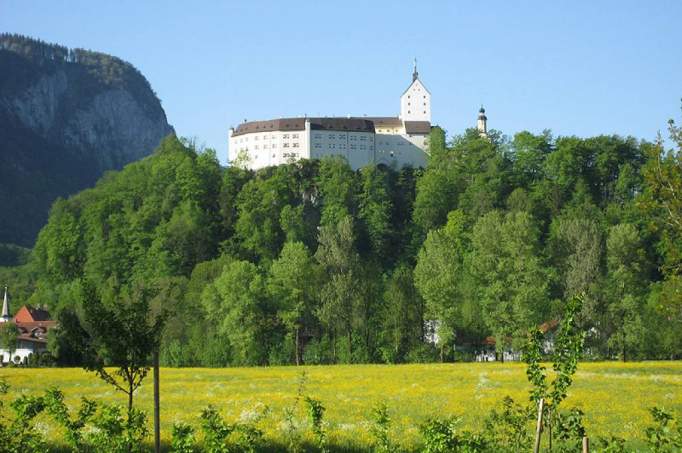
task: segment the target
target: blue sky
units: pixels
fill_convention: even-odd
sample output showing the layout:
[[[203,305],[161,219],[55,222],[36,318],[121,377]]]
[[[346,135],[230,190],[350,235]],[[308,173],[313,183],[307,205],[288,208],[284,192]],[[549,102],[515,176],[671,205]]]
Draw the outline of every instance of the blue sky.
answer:
[[[81,47],[110,53],[133,63],[150,81],[178,134],[191,137],[217,150],[222,162],[226,160],[228,128],[242,121],[294,115],[398,115],[400,95],[410,82],[413,57],[418,57],[420,77],[432,93],[433,121],[454,135],[474,125],[479,104],[485,104],[490,126],[510,135],[522,130],[539,132],[548,127],[556,135],[585,136],[614,133],[652,140],[671,117],[679,119],[682,85],[682,1],[486,1],[482,2],[332,1],[301,2],[283,1],[191,1],[84,1],[0,0],[0,31],[20,33],[72,47]]]

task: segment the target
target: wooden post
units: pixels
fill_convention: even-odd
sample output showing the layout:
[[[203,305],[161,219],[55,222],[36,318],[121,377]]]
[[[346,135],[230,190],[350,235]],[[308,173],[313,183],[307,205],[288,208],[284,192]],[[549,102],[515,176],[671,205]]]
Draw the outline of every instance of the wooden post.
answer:
[[[153,376],[154,398],[154,431],[155,453],[160,453],[160,406],[159,383],[159,359],[158,348],[153,354],[153,366],[154,372]]]
[[[589,438],[586,436],[584,436],[582,440],[582,453],[589,453]]]
[[[544,404],[544,398],[540,398],[538,405],[538,415],[536,429],[536,434],[534,448],[534,453],[539,453],[540,449],[540,445],[542,428],[542,423]]]

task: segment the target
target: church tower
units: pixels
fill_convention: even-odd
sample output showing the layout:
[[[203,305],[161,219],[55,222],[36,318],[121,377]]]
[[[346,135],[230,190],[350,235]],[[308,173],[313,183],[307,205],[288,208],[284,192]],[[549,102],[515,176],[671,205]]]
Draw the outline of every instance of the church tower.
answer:
[[[487,137],[487,117],[485,114],[485,110],[483,106],[482,105],[479,111],[477,123],[477,129],[481,137]]]
[[[4,295],[2,309],[2,313],[0,319],[0,323],[10,321],[11,317],[9,311],[9,304],[8,299],[7,286],[5,286],[4,291]]]
[[[419,79],[419,75],[417,69],[417,63],[415,58],[412,77],[412,82],[405,92],[401,95],[401,102],[400,119],[403,121],[431,121],[431,96],[429,92]]]

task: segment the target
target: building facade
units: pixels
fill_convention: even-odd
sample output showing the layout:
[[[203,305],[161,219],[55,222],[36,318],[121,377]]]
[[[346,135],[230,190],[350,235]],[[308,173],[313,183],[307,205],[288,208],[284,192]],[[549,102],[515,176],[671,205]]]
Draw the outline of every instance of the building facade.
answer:
[[[0,366],[10,363],[20,364],[28,362],[30,356],[34,354],[41,354],[47,352],[47,339],[48,331],[56,327],[56,321],[50,319],[50,315],[46,310],[39,308],[34,308],[26,305],[21,307],[14,317],[10,316],[9,302],[8,297],[7,287],[5,288],[3,300],[2,313],[0,317],[0,323],[6,323],[11,326],[16,330],[16,342],[9,348],[0,346]]]
[[[431,95],[419,78],[415,62],[411,84],[402,95],[400,101],[400,115],[396,117],[310,117],[284,118],[262,121],[245,122],[229,131],[229,161],[253,170],[287,163],[301,159],[320,159],[327,156],[343,156],[354,170],[370,164],[383,165],[395,168],[406,166],[423,167],[426,163],[428,145],[427,140],[431,130]]]

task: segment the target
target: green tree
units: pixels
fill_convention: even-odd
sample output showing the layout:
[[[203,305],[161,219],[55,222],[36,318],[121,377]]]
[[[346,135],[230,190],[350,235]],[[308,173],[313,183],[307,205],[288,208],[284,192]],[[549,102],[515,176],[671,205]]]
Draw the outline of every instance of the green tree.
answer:
[[[158,349],[166,317],[164,310],[153,314],[150,305],[151,293],[149,289],[139,286],[130,289],[125,288],[120,294],[108,288],[100,293],[91,284],[87,283],[83,287],[82,314],[80,326],[76,323],[69,323],[60,326],[60,334],[73,339],[81,336],[71,344],[81,344],[85,369],[95,372],[100,378],[127,396],[128,424],[133,423],[134,414],[133,407],[134,395],[149,371],[151,354]],[[117,370],[111,371],[112,365]]]
[[[6,350],[8,355],[8,361],[11,363],[13,360],[13,354],[16,349],[17,345],[17,338],[18,334],[16,325],[11,321],[7,322],[0,323],[0,348]]]
[[[441,360],[443,360],[443,353],[445,345],[452,342],[455,338],[457,326],[461,325],[462,307],[466,299],[466,291],[465,286],[466,278],[465,257],[469,247],[469,242],[465,227],[465,217],[462,211],[457,210],[450,212],[446,227],[430,231],[419,253],[417,263],[414,272],[415,285],[426,302],[426,315],[429,319],[438,321],[438,334],[441,350]]]
[[[372,165],[360,169],[361,189],[358,204],[359,204],[358,217],[361,221],[362,229],[368,243],[368,248],[383,264],[388,258],[388,247],[394,233],[391,224],[392,202],[389,192],[387,173]]]
[[[321,225],[330,225],[335,226],[346,216],[355,214],[355,196],[354,185],[355,181],[354,174],[346,160],[340,157],[330,157],[322,159],[320,164],[318,180],[318,186],[321,197]]]
[[[607,287],[608,313],[610,320],[610,332],[608,344],[612,350],[617,351],[624,362],[631,353],[637,353],[641,349],[645,334],[642,318],[645,296],[647,288],[648,265],[637,228],[630,224],[620,224],[610,228],[607,243],[607,258],[608,276]]]
[[[288,242],[284,246],[278,259],[274,261],[270,269],[270,275],[267,283],[269,292],[274,301],[278,315],[292,335],[294,341],[295,361],[296,365],[301,364],[301,333],[306,327],[311,328],[314,322],[314,312],[317,301],[317,284],[318,276],[315,266],[307,249],[301,242]]]
[[[336,335],[345,335],[347,342],[348,357],[352,360],[353,354],[354,315],[358,300],[359,257],[355,249],[355,240],[352,227],[352,220],[350,216],[345,216],[335,225],[326,225],[321,228],[319,236],[319,247],[314,257],[328,277],[321,288],[321,305],[318,311],[318,317],[331,335],[334,347],[333,356],[336,361]]]
[[[263,365],[267,363],[270,341],[272,341],[274,316],[266,295],[265,281],[258,268],[250,262],[236,260],[227,265],[219,277],[205,289],[202,295],[202,302],[206,312],[207,319],[218,326],[218,333],[228,339],[233,356],[233,363],[239,365]]]
[[[388,279],[384,293],[384,303],[381,314],[382,324],[381,330],[383,343],[382,352],[383,359],[390,363],[398,363],[407,361],[409,353],[417,349],[424,340],[424,314],[425,310],[424,303],[414,285],[414,278],[412,269],[407,264],[399,264]]]
[[[496,339],[496,349],[500,353],[523,337],[527,330],[543,319],[549,312],[548,280],[551,276],[539,252],[539,231],[529,215],[524,212],[510,213],[504,216],[499,211],[492,211],[479,219],[473,228],[472,241],[471,270],[477,281],[484,321]]]

